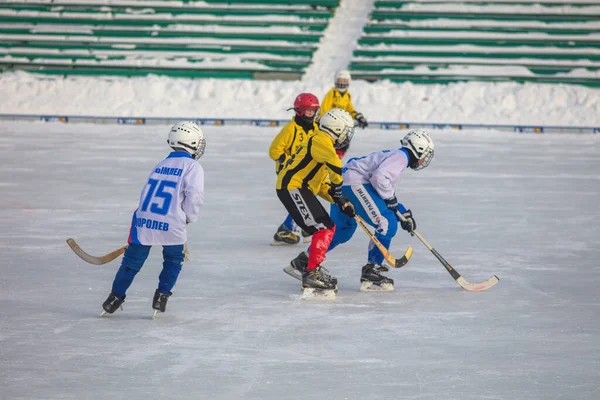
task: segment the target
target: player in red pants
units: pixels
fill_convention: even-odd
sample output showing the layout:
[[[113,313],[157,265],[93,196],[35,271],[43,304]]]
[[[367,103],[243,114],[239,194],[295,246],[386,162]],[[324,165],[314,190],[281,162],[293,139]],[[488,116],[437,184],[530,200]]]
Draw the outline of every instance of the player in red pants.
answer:
[[[278,175],[277,186],[277,195],[296,223],[304,230],[313,235],[311,249],[306,267],[302,272],[302,285],[304,289],[323,291],[336,289],[337,280],[320,268],[335,231],[335,226],[327,211],[319,201],[317,195],[332,203],[336,203],[342,212],[350,217],[355,215],[353,205],[342,197],[342,163],[335,151],[335,147],[343,146],[351,140],[354,130],[354,123],[349,113],[340,109],[332,109],[320,119],[318,131],[294,151],[286,161]]]

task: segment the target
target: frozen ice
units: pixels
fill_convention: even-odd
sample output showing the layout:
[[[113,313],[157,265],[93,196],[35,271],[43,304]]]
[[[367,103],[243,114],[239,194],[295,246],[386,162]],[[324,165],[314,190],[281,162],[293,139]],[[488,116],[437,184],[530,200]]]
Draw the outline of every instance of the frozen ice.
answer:
[[[533,135],[487,131],[431,131],[437,155],[426,170],[406,172],[397,186],[398,199],[413,211],[420,233],[470,282],[480,282],[497,273],[502,281],[485,293],[463,292],[437,260],[418,240],[401,231],[391,246],[392,255],[401,255],[410,244],[416,250],[408,266],[388,273],[396,281],[394,293],[360,293],[360,268],[366,261],[367,236],[358,229],[352,240],[328,254],[327,267],[339,280],[340,290],[334,302],[302,302],[298,281],[280,271],[304,246],[273,247],[268,244],[286,214],[274,191],[275,173],[266,151],[278,128],[204,126],[208,147],[201,161],[206,173],[206,203],[197,222],[189,227],[190,260],[184,267],[165,312],[153,321],[151,303],[161,265],[160,249],[155,248],[127,294],[124,310],[103,318],[98,317],[120,261],[101,266],[87,264],[72,253],[64,239],[74,237],[86,252],[100,256],[126,243],[131,215],[148,172],[169,150],[165,142],[169,126],[137,126],[1,122],[0,143],[0,283],[0,398],[5,399],[360,399],[563,399],[594,400],[600,398],[600,265],[600,208],[600,155],[597,135],[555,134]],[[348,158],[399,145],[403,132],[371,129],[357,131]]]

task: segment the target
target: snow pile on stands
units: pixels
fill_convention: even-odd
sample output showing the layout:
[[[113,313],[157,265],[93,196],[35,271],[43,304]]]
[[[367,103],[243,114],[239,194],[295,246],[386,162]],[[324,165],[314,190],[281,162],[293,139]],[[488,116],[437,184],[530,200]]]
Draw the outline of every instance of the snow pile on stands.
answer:
[[[322,98],[331,86],[306,79],[302,81],[264,81],[209,79],[179,79],[156,76],[137,78],[105,77],[52,77],[21,72],[0,74],[0,113],[119,116],[233,118],[266,118],[283,119],[292,118],[289,110],[297,93],[310,92]],[[581,86],[507,83],[459,83],[447,85],[415,85],[411,83],[398,84],[387,81],[372,83],[353,81],[349,87],[355,107],[371,121],[382,121],[548,125],[600,126],[600,90]]]

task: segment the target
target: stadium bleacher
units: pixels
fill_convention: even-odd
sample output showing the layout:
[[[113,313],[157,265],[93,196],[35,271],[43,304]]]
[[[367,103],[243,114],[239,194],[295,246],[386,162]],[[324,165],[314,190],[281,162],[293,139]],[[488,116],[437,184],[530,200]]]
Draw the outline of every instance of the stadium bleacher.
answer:
[[[138,76],[152,73],[181,77],[244,78],[254,79],[299,79],[308,65],[339,0],[232,0],[226,1],[210,0],[202,2],[184,1],[150,1],[54,0],[26,1],[8,0],[0,4],[0,69],[4,71],[20,69],[50,74],[78,75],[111,75]]]
[[[264,79],[300,79],[308,67],[341,0],[208,0],[202,1],[146,0],[6,0],[0,3],[0,71],[25,70],[49,74],[143,76],[151,73],[179,77],[198,77]],[[466,81],[566,83],[600,87],[600,3],[589,0],[461,0],[376,0],[356,47],[347,51],[353,53],[349,68],[354,78],[372,81],[386,79],[398,82],[429,83],[446,83]]]
[[[580,84],[590,86],[600,86],[600,3],[587,0],[494,0],[485,2],[477,0],[432,0],[408,1],[378,0],[355,50],[350,67],[353,77],[372,81],[384,79],[400,82],[408,81],[416,83],[446,83],[462,81],[505,81]]]

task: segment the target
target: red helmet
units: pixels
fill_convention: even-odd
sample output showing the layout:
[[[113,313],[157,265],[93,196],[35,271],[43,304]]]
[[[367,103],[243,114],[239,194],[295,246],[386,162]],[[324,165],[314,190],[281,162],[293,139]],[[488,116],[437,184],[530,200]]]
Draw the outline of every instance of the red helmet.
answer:
[[[294,102],[294,108],[296,115],[300,117],[304,117],[306,110],[311,110],[318,111],[320,107],[319,101],[317,97],[310,93],[300,93],[296,98]]]

